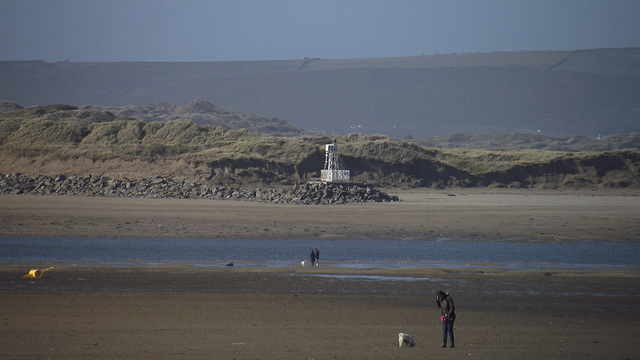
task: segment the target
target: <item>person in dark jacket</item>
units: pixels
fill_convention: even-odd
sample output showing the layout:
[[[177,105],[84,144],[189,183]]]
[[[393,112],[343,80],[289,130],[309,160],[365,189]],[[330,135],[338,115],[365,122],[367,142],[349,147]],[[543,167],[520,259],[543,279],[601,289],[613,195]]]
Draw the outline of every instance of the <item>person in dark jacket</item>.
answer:
[[[437,294],[436,301],[441,310],[441,318],[443,326],[443,336],[442,347],[446,347],[447,341],[447,334],[449,335],[450,343],[450,347],[453,348],[455,347],[454,342],[454,335],[453,330],[454,322],[456,318],[455,311],[455,306],[453,300],[449,294],[442,291],[438,291]]]
[[[319,259],[320,253],[318,249],[317,248],[314,250],[315,256],[315,266],[319,266]]]
[[[310,256],[311,266],[315,266],[316,264],[316,257],[315,250],[312,250],[310,254]]]

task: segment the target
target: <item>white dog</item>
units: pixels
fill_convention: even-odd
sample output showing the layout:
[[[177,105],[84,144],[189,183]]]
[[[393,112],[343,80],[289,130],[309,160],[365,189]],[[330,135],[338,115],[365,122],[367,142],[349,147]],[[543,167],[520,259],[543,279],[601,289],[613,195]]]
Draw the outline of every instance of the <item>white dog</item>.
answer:
[[[304,268],[308,263],[308,261],[303,261],[305,260],[301,261],[301,264]]]
[[[413,347],[415,346],[415,342],[412,336],[411,335],[400,332],[398,340],[399,346],[400,347],[406,346],[407,347]]]

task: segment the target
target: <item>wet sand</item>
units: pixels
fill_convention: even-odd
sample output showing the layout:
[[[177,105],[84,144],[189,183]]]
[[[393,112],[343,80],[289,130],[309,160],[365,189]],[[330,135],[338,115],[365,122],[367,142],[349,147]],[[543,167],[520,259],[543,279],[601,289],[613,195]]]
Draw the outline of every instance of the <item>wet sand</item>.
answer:
[[[329,265],[316,268],[281,268],[259,269],[235,268],[145,267],[102,268],[98,267],[56,267],[37,280],[21,280],[22,268],[13,266],[0,266],[0,281],[15,287],[0,292],[0,317],[2,321],[0,358],[77,359],[100,358],[135,359],[420,359],[428,358],[472,359],[571,359],[584,358],[607,359],[634,359],[640,352],[640,291],[636,272],[585,272],[487,271],[420,269],[338,269]],[[450,289],[456,302],[458,318],[455,323],[456,349],[440,349],[441,327],[433,293],[440,288]],[[397,332],[410,333],[416,340],[415,348],[397,348]],[[389,280],[380,280],[379,276],[394,276]]]
[[[272,268],[164,266],[109,267],[60,264],[4,264],[0,266],[0,358],[57,359],[113,358],[118,359],[464,359],[568,359],[579,358],[634,359],[640,352],[640,272],[637,267],[614,271],[459,269],[411,268],[407,269],[347,268],[335,266],[327,258],[319,268],[301,267]],[[0,196],[0,236],[149,237],[195,238],[389,238],[465,237],[477,241],[570,241],[578,238],[637,242],[640,232],[639,198],[633,194],[587,193],[506,193],[407,191],[396,204],[357,204],[342,206],[299,206],[217,201]],[[458,317],[455,324],[456,349],[440,349],[441,329],[434,297],[438,288],[450,291],[456,302]],[[397,333],[402,331],[413,335],[417,344],[414,348],[397,348]],[[39,279],[22,279],[31,267],[57,266]]]

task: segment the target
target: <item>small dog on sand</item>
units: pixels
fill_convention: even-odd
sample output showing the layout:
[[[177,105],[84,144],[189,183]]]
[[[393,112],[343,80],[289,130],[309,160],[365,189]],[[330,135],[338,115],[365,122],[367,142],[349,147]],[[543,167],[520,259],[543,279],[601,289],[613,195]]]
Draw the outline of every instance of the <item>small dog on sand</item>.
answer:
[[[411,335],[400,332],[399,335],[398,341],[399,345],[399,347],[404,347],[402,346],[409,347],[414,347],[415,345],[414,339]]]

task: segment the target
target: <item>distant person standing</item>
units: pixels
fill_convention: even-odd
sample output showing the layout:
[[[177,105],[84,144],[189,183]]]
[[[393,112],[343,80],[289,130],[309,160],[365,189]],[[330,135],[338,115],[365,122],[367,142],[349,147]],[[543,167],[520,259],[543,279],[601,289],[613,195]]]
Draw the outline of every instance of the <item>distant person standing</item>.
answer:
[[[453,330],[454,322],[456,318],[455,311],[455,306],[453,300],[449,294],[442,291],[438,291],[437,294],[436,301],[441,310],[441,319],[443,326],[443,333],[442,348],[446,347],[447,343],[447,334],[449,335],[450,343],[450,347],[453,348],[455,347],[454,342],[454,335]]]
[[[315,250],[312,250],[310,254],[311,267],[312,266],[316,266],[316,255]]]
[[[316,260],[315,266],[319,266],[319,259],[320,253],[318,249],[317,248],[314,250],[315,256],[315,262]]]

